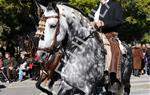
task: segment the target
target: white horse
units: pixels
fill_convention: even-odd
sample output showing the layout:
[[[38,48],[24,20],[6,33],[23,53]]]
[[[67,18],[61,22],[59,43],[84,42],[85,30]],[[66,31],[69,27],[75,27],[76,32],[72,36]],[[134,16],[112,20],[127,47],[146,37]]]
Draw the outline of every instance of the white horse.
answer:
[[[43,31],[44,39],[40,39],[38,47],[40,49],[36,52],[40,57],[42,53],[49,52],[50,56],[52,51],[53,53],[58,52],[56,51],[60,49],[64,52],[64,56],[61,61],[65,64],[61,72],[62,82],[61,88],[59,91],[58,95],[70,95],[69,91],[73,92],[72,91],[72,89],[76,91],[77,89],[80,93],[87,95],[95,95],[95,88],[98,82],[102,79],[104,71],[105,64],[104,63],[105,55],[105,51],[103,45],[103,44],[97,35],[99,35],[95,31],[95,29],[91,28],[89,24],[90,22],[89,20],[82,12],[75,8],[65,4],[60,3],[54,4],[56,3],[50,3],[47,7],[41,6],[44,12],[45,24],[45,28]],[[127,69],[123,69],[123,75],[128,73],[129,72],[129,79],[125,79],[127,80],[130,86],[130,72],[127,67]],[[129,62],[125,62],[130,63],[127,59],[128,58],[122,58],[122,60],[126,60]],[[129,68],[130,68],[130,64],[129,64]]]

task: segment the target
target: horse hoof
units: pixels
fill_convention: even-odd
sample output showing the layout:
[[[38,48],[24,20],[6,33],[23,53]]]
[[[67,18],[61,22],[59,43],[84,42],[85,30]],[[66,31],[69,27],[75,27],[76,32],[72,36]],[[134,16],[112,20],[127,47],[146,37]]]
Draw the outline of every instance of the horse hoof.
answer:
[[[111,86],[111,92],[116,93],[118,93],[121,87],[119,83],[118,82],[114,82]]]
[[[42,93],[39,94],[41,95],[47,95],[47,94],[42,92]]]

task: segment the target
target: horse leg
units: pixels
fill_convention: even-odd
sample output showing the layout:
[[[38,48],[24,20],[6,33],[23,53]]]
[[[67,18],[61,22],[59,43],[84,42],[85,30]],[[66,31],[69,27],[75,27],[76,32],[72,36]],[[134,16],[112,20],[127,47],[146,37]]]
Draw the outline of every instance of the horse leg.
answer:
[[[71,87],[73,86],[68,85],[64,80],[62,81],[61,82],[61,87],[57,94],[58,95],[71,95],[69,94],[73,88]]]
[[[53,64],[52,62],[50,68],[51,66],[51,70],[49,70],[48,75],[49,73],[49,77],[51,80],[49,84],[49,88],[51,88],[53,86],[54,82],[58,80],[60,77],[60,75],[55,72],[55,70],[59,63],[61,59],[62,55],[62,53],[61,55],[58,51],[55,56]],[[58,77],[58,75],[59,75],[59,76]]]
[[[50,89],[57,80],[61,79],[61,77],[58,73],[54,72],[54,75],[53,73],[50,79],[51,79],[51,80],[48,85],[49,89]]]
[[[70,89],[72,90],[65,91],[69,93],[66,93],[66,95],[75,95],[73,94],[85,95],[85,93],[79,89],[75,88]]]
[[[130,82],[128,82],[124,84],[124,95],[129,95],[130,93],[130,89],[131,87]]]
[[[129,95],[130,93],[130,89],[131,87],[130,82],[131,74],[131,70],[127,69],[124,71],[124,73],[122,83],[124,86],[124,95]]]
[[[67,90],[65,93],[65,95],[74,95],[74,87],[73,89]]]
[[[84,95],[86,94],[82,91],[75,88],[73,88],[69,90],[66,90],[65,94],[62,95],[74,95],[75,94],[80,95]],[[63,94],[58,94],[61,95]],[[94,93],[93,95],[95,95]],[[90,93],[90,95],[91,95],[91,94]]]
[[[42,87],[41,88],[41,83],[47,78],[46,74],[45,76],[41,76],[44,74],[42,74],[38,81],[36,83],[36,88],[37,88],[43,92],[49,94],[47,95],[52,95],[52,93],[46,89]]]
[[[47,85],[48,79],[49,78],[45,78],[45,79],[43,82],[45,87]]]

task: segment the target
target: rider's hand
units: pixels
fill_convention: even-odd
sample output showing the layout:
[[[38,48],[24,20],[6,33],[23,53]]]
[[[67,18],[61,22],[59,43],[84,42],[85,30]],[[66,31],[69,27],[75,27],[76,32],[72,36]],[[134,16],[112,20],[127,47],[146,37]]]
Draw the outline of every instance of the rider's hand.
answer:
[[[93,21],[89,23],[88,22],[88,27],[91,31],[91,29],[95,29],[95,22]]]
[[[100,20],[99,20],[95,22],[96,27],[99,28],[104,26],[104,22]]]
[[[93,20],[91,23],[90,21],[90,26],[93,27],[95,27],[95,22]]]

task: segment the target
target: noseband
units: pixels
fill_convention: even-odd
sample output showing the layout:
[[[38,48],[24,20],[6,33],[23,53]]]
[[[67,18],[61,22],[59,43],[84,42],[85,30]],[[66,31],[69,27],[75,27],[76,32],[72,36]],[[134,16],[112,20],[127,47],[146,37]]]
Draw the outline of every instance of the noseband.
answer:
[[[37,50],[42,50],[43,51],[50,52],[54,51],[54,50],[56,47],[57,34],[59,34],[60,26],[60,16],[58,12],[58,16],[46,16],[42,15],[42,17],[40,19],[38,29],[36,33],[37,37],[43,36],[44,34],[46,20],[50,18],[57,18],[58,20],[56,27],[55,33],[53,39],[54,40],[50,48],[37,48]]]

